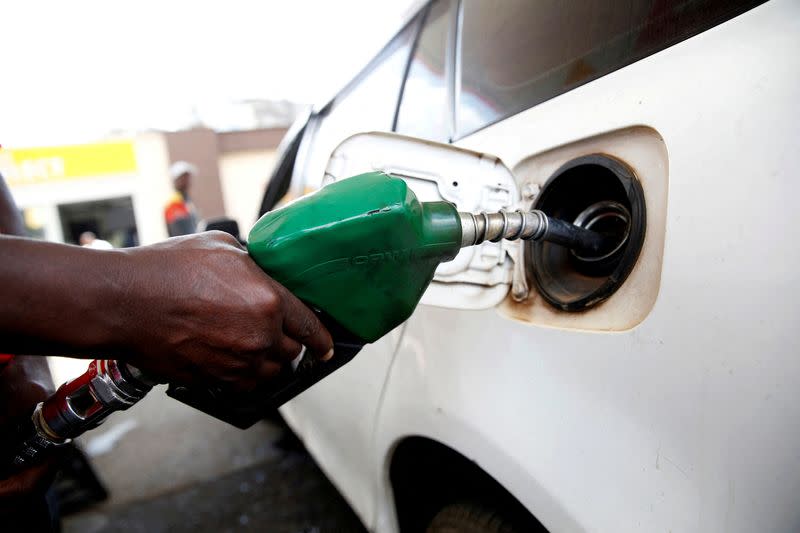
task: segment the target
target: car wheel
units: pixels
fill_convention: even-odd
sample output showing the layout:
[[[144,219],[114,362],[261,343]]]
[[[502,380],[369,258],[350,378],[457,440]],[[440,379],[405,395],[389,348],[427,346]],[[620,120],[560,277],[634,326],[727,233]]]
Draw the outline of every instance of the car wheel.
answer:
[[[516,528],[509,522],[504,519],[498,512],[470,503],[457,503],[445,506],[435,515],[426,529],[426,533],[522,533],[522,530]]]

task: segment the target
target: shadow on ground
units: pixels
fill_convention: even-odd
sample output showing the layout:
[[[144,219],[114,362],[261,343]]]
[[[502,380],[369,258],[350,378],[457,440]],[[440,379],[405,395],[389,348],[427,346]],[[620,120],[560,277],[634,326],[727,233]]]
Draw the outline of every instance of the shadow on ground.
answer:
[[[101,479],[108,488],[111,496],[108,501],[63,519],[64,533],[223,531],[265,531],[277,533],[365,532],[359,520],[293,435],[279,422],[262,422],[246,431],[239,430],[180,404],[157,390],[130,410],[117,415],[105,425],[86,437],[80,444],[89,453]]]

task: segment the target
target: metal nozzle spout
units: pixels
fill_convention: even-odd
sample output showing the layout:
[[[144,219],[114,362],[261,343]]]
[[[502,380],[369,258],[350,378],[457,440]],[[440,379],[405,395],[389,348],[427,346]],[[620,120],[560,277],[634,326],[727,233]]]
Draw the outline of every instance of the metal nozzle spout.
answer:
[[[600,233],[582,228],[568,222],[550,217],[540,210],[507,212],[502,210],[496,213],[482,213],[476,214],[459,212],[462,228],[462,247],[476,245],[486,241],[497,242],[503,239],[512,240],[542,240],[562,245],[587,256],[596,255],[603,249],[607,237]]]

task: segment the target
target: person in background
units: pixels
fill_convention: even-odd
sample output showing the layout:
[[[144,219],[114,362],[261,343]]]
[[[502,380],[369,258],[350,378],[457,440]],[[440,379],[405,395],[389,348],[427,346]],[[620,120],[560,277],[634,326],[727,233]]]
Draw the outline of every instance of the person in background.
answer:
[[[170,166],[170,171],[175,191],[164,210],[164,214],[169,236],[171,237],[191,234],[196,232],[198,219],[195,207],[191,201],[189,195],[192,180],[197,174],[197,167],[185,161],[179,161]]]
[[[84,247],[96,249],[107,250],[113,249],[113,246],[107,241],[98,238],[92,231],[87,231],[80,234],[79,241],[80,245]]]

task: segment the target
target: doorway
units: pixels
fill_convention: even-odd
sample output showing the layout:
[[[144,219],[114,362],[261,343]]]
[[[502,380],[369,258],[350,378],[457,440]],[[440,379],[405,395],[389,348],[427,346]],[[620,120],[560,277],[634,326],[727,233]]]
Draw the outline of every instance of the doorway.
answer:
[[[138,233],[133,208],[132,197],[125,197],[59,205],[58,210],[65,242],[78,245],[81,234],[88,231],[94,233],[97,238],[108,241],[116,248],[135,246],[139,243]]]

